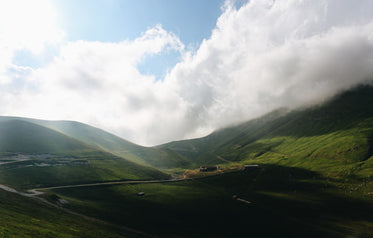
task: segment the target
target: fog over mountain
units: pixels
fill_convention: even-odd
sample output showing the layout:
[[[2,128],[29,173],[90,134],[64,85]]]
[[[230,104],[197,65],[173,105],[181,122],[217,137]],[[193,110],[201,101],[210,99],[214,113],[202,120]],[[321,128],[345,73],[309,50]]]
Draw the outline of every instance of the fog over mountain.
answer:
[[[150,28],[136,39],[113,42],[66,41],[53,38],[53,46],[59,50],[58,56],[49,59],[48,63],[38,68],[21,67],[12,63],[12,55],[15,51],[28,48],[22,42],[10,41],[2,30],[7,23],[0,22],[0,114],[48,119],[62,119],[77,120],[100,127],[139,144],[154,145],[174,140],[202,136],[218,128],[254,118],[279,107],[293,108],[319,102],[355,85],[369,82],[373,77],[373,0],[352,0],[253,0],[238,8],[233,1],[226,1],[211,36],[195,49],[184,45],[175,33],[166,31],[160,24]],[[180,52],[182,56],[179,63],[160,81],[153,76],[141,74],[137,67],[146,57],[156,55],[166,51]]]

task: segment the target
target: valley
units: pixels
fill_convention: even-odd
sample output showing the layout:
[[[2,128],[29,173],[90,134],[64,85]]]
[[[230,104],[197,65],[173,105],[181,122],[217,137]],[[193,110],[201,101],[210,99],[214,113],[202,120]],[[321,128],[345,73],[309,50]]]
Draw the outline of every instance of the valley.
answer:
[[[373,158],[372,154],[373,122],[373,86],[363,85],[340,94],[322,104],[295,110],[279,109],[261,117],[241,124],[219,130],[205,137],[172,142],[154,147],[139,146],[99,129],[81,123],[65,121],[46,121],[24,118],[0,117],[0,206],[12,219],[2,220],[0,224],[0,237],[14,237],[31,234],[42,237],[102,237],[103,232],[109,237],[233,237],[250,235],[256,237],[373,237]],[[66,230],[67,223],[76,222],[80,228],[73,231]],[[97,231],[88,231],[90,226],[98,226]],[[33,219],[39,220],[42,224],[36,226]],[[60,217],[51,222],[51,217]]]
[[[282,238],[373,238],[373,0],[133,0],[0,0],[0,238]]]

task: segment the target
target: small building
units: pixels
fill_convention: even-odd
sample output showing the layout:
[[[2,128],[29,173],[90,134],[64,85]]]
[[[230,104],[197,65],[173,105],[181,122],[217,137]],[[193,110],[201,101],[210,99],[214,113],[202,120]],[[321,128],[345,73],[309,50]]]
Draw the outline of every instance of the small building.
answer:
[[[201,166],[200,168],[200,172],[208,172],[217,170],[219,168],[216,166]]]

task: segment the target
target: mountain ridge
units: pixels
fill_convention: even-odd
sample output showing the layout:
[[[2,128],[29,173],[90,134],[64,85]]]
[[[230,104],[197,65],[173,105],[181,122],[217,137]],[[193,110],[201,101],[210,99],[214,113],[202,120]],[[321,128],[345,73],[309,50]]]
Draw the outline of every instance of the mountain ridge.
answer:
[[[0,121],[2,120],[13,119],[27,121],[56,131],[94,147],[124,158],[135,163],[160,169],[165,169],[179,167],[190,167],[193,165],[188,161],[169,150],[165,149],[159,149],[155,147],[146,147],[136,144],[96,127],[76,121],[58,120],[53,121],[19,117],[0,117]]]
[[[253,120],[234,126],[218,130],[205,137],[195,139],[172,142],[158,146],[172,150],[184,157],[192,159],[201,164],[215,164],[223,162],[215,157],[220,156],[230,161],[246,161],[274,152],[304,158],[308,156],[323,158],[354,160],[354,161],[367,159],[372,155],[373,121],[373,87],[369,85],[362,85],[339,94],[324,103],[306,108],[298,109],[287,112],[283,110],[275,111]],[[296,149],[303,149],[302,153],[296,153]],[[293,152],[289,149],[293,146]]]
[[[85,142],[61,133],[55,130],[30,122],[32,119],[19,118],[9,117],[0,117],[0,183],[10,185],[19,188],[28,188],[36,186],[50,186],[83,183],[129,180],[167,179],[170,176],[162,172],[149,166],[143,166],[125,159],[107,151],[102,150]]]

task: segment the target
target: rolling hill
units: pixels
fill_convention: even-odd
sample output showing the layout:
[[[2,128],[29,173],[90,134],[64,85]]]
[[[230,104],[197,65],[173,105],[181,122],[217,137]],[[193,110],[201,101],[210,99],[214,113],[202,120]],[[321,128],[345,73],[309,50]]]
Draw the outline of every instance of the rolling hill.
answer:
[[[102,130],[82,123],[70,121],[50,121],[11,117],[0,117],[0,151],[4,154],[0,162],[1,180],[10,181],[15,175],[14,171],[21,171],[16,179],[12,180],[13,184],[25,186],[36,184],[51,185],[63,180],[68,183],[132,179],[166,178],[167,176],[155,169],[190,169],[197,168],[201,165],[214,165],[219,164],[228,167],[234,164],[261,163],[274,163],[284,165],[299,166],[319,172],[334,173],[338,174],[347,173],[339,165],[361,166],[356,170],[364,174],[369,170],[371,158],[373,154],[373,86],[364,85],[344,92],[332,98],[326,103],[292,111],[285,109],[279,109],[261,117],[236,126],[222,129],[202,138],[172,142],[156,147],[143,147],[132,143]],[[41,174],[37,180],[27,181],[35,171],[45,171],[45,177]],[[46,183],[47,176],[52,176],[54,182]],[[71,174],[63,169],[68,167]]]
[[[61,133],[92,147],[105,151],[124,158],[135,163],[160,169],[179,168],[188,168],[193,166],[189,161],[175,153],[171,150],[152,147],[144,147],[133,143],[118,137],[101,129],[78,122],[72,121],[53,121],[32,119],[28,118],[10,117],[0,117],[0,121],[10,119],[29,122]]]
[[[79,151],[87,151],[93,148],[84,143],[75,139],[41,126],[22,120],[18,120],[6,120],[0,121],[0,152],[14,152],[37,153],[71,153]]]
[[[46,127],[32,123],[24,119],[19,119],[2,117],[0,121],[0,183],[22,188],[27,188],[37,186],[49,186],[69,184],[124,180],[167,179],[168,175],[147,166],[143,166],[129,161],[81,141]]]
[[[348,163],[368,161],[372,159],[373,151],[373,86],[363,85],[337,95],[325,103],[307,108],[290,111],[282,108],[257,119],[235,126],[219,130],[203,138],[173,142],[159,146],[168,149],[188,159],[200,164],[210,164],[225,163],[225,161],[245,163],[271,161],[275,163],[296,164],[307,164],[311,167],[323,160],[329,161],[326,164],[338,161]]]
[[[242,124],[222,129],[202,138],[172,142],[152,148],[138,146],[101,130],[81,123],[65,121],[45,121],[23,118],[0,117],[1,143],[0,182],[21,188],[28,188],[36,185],[45,186],[130,179],[145,179],[168,178],[157,170],[125,160],[126,154],[134,161],[166,168],[197,168],[201,165],[221,165],[223,171],[198,174],[200,178],[177,181],[161,181],[117,185],[68,187],[45,189],[42,198],[61,207],[116,224],[127,226],[162,237],[226,237],[230,236],[283,237],[371,237],[373,228],[372,215],[373,181],[371,177],[373,169],[373,87],[365,85],[346,91],[319,105],[295,110],[279,109],[261,117]],[[3,221],[10,229],[0,225],[0,230],[17,234],[41,234],[47,236],[45,232],[52,232],[50,220],[55,211],[43,208],[41,217],[29,211],[37,206],[32,202],[0,191],[0,206],[8,218]],[[83,221],[82,233],[63,229],[72,218],[64,213],[57,227],[58,233],[84,237],[88,224]],[[20,219],[38,219],[45,222],[41,228],[35,227],[33,223],[20,228]],[[244,164],[259,164],[256,170],[239,170]],[[159,163],[157,155],[166,153],[165,161]],[[2,202],[5,196],[19,200],[13,202]],[[58,203],[55,198],[61,198],[69,203],[63,204]],[[14,211],[12,207],[26,209],[22,212]],[[96,232],[104,232],[107,227],[102,227]],[[24,208],[27,203],[31,204],[30,209]],[[144,196],[138,196],[139,191],[144,192]]]
[[[1,212],[0,221],[0,237],[57,237],[61,238],[70,237],[88,237],[92,238],[99,237],[110,237],[114,238],[125,237],[137,237],[129,233],[109,225],[101,224],[100,222],[83,219],[80,218],[75,215],[63,212],[54,208],[39,204],[41,203],[30,198],[26,198],[19,195],[4,191],[0,189],[0,208]]]

